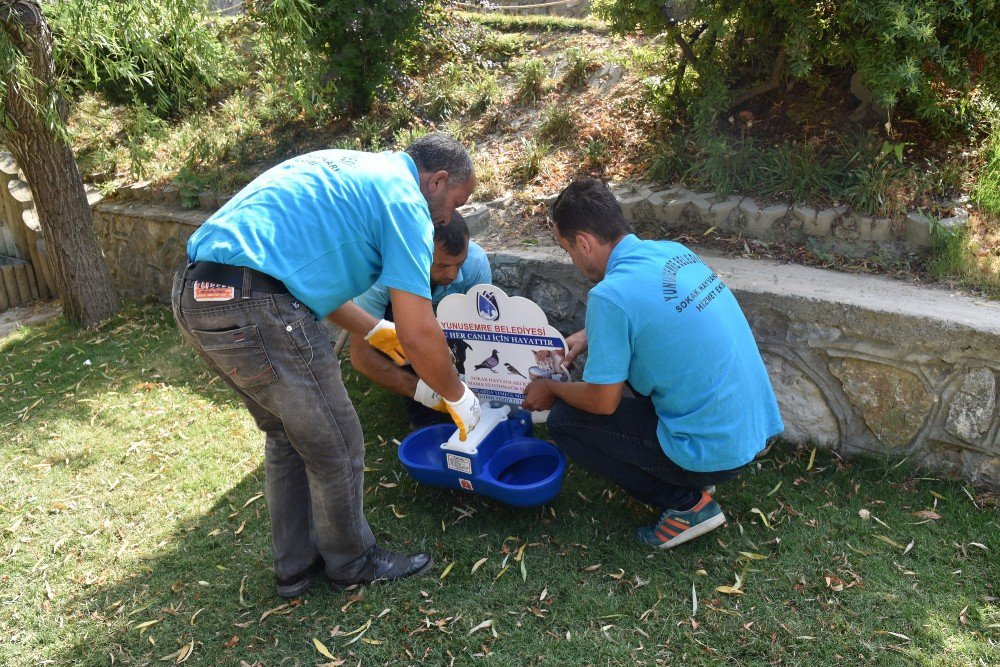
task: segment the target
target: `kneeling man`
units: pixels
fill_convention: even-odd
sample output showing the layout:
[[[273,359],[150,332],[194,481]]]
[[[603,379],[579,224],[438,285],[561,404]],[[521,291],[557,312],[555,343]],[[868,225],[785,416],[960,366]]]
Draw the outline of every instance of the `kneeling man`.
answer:
[[[470,240],[468,226],[461,214],[455,211],[448,225],[435,226],[433,256],[430,272],[431,302],[434,310],[445,296],[455,293],[465,294],[470,288],[478,284],[491,284],[492,276],[487,256],[481,247]],[[448,423],[450,419],[441,397],[415,375],[409,366],[400,367],[359,335],[353,333],[350,338],[350,357],[353,367],[363,375],[385,389],[406,397],[411,429],[437,423]],[[357,305],[377,319],[394,321],[388,289],[377,281],[370,289],[355,299]]]
[[[627,221],[609,188],[596,178],[579,178],[569,185],[553,205],[555,237],[584,276],[598,283],[589,291],[585,329],[569,337],[567,363],[586,350],[588,354],[582,382],[569,384],[536,379],[527,387],[524,408],[551,409],[547,427],[558,445],[581,466],[618,484],[635,498],[662,511],[658,521],[635,531],[639,541],[656,548],[671,548],[722,525],[726,521],[710,487],[736,477],[783,427],[769,378],[747,322],[732,292],[699,257],[681,244],[668,241],[644,241],[629,233]],[[626,382],[637,397],[622,397]]]

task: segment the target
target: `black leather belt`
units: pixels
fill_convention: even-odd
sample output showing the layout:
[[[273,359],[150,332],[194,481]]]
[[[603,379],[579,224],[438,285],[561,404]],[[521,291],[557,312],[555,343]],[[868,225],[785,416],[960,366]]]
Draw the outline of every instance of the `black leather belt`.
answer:
[[[289,293],[287,287],[279,280],[269,275],[250,268],[203,261],[190,264],[184,279],[188,280],[208,282],[233,287],[238,289],[277,294]]]

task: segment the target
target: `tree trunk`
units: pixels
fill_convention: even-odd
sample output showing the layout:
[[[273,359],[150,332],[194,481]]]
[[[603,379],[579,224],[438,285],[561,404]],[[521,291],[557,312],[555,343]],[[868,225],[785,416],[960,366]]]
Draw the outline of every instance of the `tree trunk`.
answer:
[[[51,34],[42,14],[38,0],[0,0],[0,27],[27,58],[32,81],[13,80],[18,76],[7,69],[2,82],[6,89],[4,113],[9,121],[0,125],[0,138],[10,151],[32,189],[35,207],[67,319],[80,326],[89,326],[109,318],[119,310],[120,302],[93,228],[93,218],[76,162],[66,138],[52,126],[54,120],[66,123],[66,104],[61,98],[55,101],[58,119],[47,118],[43,110],[51,106],[56,84]]]

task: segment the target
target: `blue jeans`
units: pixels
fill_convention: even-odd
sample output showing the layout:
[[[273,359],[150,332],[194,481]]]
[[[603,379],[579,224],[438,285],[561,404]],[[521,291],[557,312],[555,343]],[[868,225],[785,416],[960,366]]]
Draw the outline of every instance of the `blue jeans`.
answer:
[[[610,479],[639,501],[661,509],[682,509],[692,506],[700,496],[700,488],[734,479],[745,467],[713,472],[696,472],[685,470],[668,458],[662,449],[656,432],[658,421],[652,402],[647,398],[623,398],[616,411],[610,415],[601,415],[585,412],[558,400],[548,416],[547,427],[556,444],[576,463],[596,475]]]
[[[333,578],[352,579],[366,562],[362,556],[376,542],[363,511],[365,449],[360,422],[343,384],[339,363],[315,316],[291,295],[236,289],[231,301],[194,301],[192,281],[184,279],[185,268],[175,274],[171,298],[174,316],[183,337],[205,361],[240,397],[265,435],[265,488],[271,524],[275,577],[292,578],[307,569],[319,555],[325,560],[326,573]]]

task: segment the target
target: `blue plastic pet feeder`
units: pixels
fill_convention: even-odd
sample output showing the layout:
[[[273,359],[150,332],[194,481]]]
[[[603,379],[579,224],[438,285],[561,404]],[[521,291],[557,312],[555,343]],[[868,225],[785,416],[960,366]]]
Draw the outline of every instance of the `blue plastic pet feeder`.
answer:
[[[399,460],[414,479],[421,483],[469,491],[493,498],[512,506],[529,507],[546,503],[557,495],[562,485],[566,464],[564,454],[549,442],[530,437],[532,426],[530,413],[523,410],[511,410],[510,406],[493,407],[484,403],[481,421],[464,442],[458,439],[457,427],[450,424],[433,425],[416,430],[404,439],[398,449]]]

